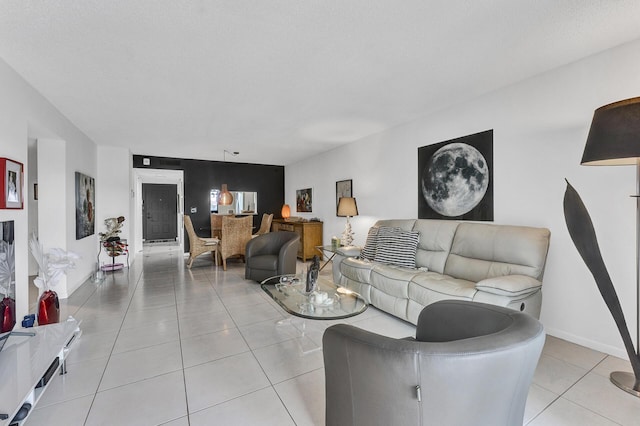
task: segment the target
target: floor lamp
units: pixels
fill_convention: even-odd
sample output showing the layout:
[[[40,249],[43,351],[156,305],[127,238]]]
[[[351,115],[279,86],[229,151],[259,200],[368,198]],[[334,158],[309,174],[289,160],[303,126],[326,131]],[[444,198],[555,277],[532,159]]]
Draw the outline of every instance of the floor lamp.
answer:
[[[640,197],[640,97],[617,102],[603,106],[595,110],[581,162],[582,165],[635,165],[637,170],[636,185],[636,250],[636,350],[634,351],[629,335],[624,318],[615,318],[623,312],[615,312],[610,303],[606,289],[600,288],[601,293],[615,320],[624,342],[634,373],[616,371],[611,373],[610,380],[618,387],[640,398]],[[612,284],[609,290],[617,301],[617,296]]]

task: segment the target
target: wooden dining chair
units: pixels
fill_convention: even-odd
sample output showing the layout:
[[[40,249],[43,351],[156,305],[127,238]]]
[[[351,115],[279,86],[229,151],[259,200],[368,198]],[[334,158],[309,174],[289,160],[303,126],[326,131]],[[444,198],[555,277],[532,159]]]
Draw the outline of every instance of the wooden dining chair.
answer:
[[[262,217],[262,221],[260,227],[256,233],[252,235],[252,237],[256,237],[256,236],[265,234],[270,232],[273,216],[273,214],[268,214],[264,213]]]
[[[236,217],[224,216],[222,220],[222,226],[220,243],[219,248],[219,253],[222,260],[224,270],[226,271],[226,261],[229,257],[236,256],[241,256],[244,262],[246,246],[247,242],[251,240],[251,236],[253,219],[252,216]]]
[[[217,214],[213,213],[212,212],[210,221],[211,223],[211,237],[214,238],[221,238],[222,219],[224,215]]]
[[[184,215],[184,225],[189,238],[189,258],[187,262],[187,267],[191,268],[193,262],[196,257],[207,252],[211,252],[216,266],[218,265],[217,253],[219,244],[219,238],[210,238],[200,237],[196,235],[191,218],[187,215]]]

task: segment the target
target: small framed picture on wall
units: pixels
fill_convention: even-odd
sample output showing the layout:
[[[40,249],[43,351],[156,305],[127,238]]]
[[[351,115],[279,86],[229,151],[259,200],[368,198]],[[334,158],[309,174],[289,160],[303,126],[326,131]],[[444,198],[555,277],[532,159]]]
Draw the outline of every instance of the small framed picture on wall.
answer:
[[[6,158],[0,158],[0,186],[2,189],[2,196],[0,200],[0,209],[23,209],[23,164]]]
[[[342,197],[353,197],[352,182],[351,178],[348,180],[336,181],[336,214],[337,216],[339,200]]]
[[[312,188],[307,188],[305,189],[300,189],[296,190],[296,212],[312,212]]]

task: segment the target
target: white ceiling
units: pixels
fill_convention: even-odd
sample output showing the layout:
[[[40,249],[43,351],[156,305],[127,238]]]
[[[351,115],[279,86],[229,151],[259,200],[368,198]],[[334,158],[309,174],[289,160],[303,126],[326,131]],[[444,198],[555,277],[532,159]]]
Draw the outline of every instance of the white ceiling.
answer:
[[[228,161],[286,165],[394,126],[620,44],[640,38],[640,0],[217,0],[0,0],[0,56],[97,144],[128,147],[134,154],[224,160],[224,150],[241,152],[237,157],[226,156]]]

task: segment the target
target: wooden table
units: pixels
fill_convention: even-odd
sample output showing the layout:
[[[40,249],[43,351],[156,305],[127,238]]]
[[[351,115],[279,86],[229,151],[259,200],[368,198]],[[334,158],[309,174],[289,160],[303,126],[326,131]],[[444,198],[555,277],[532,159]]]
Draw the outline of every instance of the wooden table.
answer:
[[[300,237],[300,244],[297,256],[304,262],[311,258],[315,255],[322,256],[322,253],[315,247],[323,245],[322,241],[323,237],[323,223],[319,221],[289,221],[282,219],[273,219],[272,224],[272,231],[289,231],[298,233]]]

